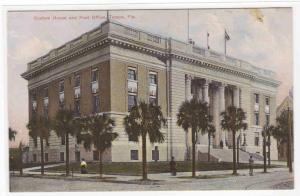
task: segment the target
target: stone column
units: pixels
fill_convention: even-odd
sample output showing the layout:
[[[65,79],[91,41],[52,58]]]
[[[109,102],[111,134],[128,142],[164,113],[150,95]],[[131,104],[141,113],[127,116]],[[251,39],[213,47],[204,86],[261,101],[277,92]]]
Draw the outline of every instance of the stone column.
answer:
[[[219,87],[219,102],[220,100],[219,105],[220,103],[219,108],[220,113],[225,111],[225,90],[226,84],[222,83]],[[220,131],[222,132],[222,134],[221,138],[223,142],[223,146],[226,147],[227,147],[226,145],[225,134],[225,130]],[[220,123],[221,121],[223,119],[220,119]]]
[[[206,79],[203,89],[204,101],[208,103],[209,105],[209,86],[210,80]]]
[[[189,75],[185,75],[185,100],[188,101],[192,99],[191,87],[191,83],[192,77]],[[190,160],[191,150],[192,143],[191,140],[191,131],[190,129],[185,132],[186,146],[186,159]]]
[[[234,90],[234,106],[238,108],[240,107],[240,92],[239,87],[235,87]]]
[[[185,99],[188,100],[192,99],[191,86],[191,81],[192,77],[190,75],[186,75],[185,78]]]

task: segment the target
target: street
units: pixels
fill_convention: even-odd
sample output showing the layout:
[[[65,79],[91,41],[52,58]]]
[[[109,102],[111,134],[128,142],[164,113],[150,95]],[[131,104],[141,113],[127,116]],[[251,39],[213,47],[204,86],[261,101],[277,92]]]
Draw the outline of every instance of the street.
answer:
[[[288,173],[287,169],[274,169],[268,173],[264,174],[259,170],[255,172],[254,176],[249,176],[246,170],[238,172],[241,174],[238,176],[231,176],[228,170],[226,174],[227,176],[222,178],[194,179],[189,178],[190,173],[178,174],[182,177],[172,177],[168,174],[149,174],[149,178],[153,180],[153,181],[146,183],[142,183],[138,180],[141,177],[123,177],[124,181],[108,182],[101,182],[90,180],[89,181],[60,179],[52,179],[33,177],[23,177],[11,176],[10,183],[10,190],[13,192],[32,192],[39,191],[43,192],[60,191],[138,191],[145,190],[149,191],[176,190],[240,190],[253,189],[257,190],[280,189],[293,189],[293,175]],[[200,174],[203,175],[204,171]]]

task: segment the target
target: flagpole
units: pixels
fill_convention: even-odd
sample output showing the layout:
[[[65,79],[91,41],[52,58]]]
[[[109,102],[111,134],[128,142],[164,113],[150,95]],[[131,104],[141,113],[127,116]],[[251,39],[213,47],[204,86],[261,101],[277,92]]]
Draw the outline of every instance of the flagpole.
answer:
[[[224,49],[225,57],[226,55],[226,29],[224,32],[224,43],[225,41]]]
[[[187,32],[188,44],[189,42],[189,38],[190,40],[189,35],[189,9],[187,9],[187,16],[188,28],[187,26],[188,34]]]
[[[209,44],[209,33],[207,31],[207,49],[209,50],[210,49]]]

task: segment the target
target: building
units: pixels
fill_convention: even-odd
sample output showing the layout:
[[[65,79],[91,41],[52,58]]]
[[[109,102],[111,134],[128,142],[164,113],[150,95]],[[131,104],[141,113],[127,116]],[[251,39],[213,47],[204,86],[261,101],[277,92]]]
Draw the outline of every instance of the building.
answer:
[[[194,96],[209,103],[217,131],[213,140],[213,148],[219,148],[222,140],[226,148],[231,148],[232,141],[230,134],[221,130],[220,125],[220,112],[230,105],[242,107],[247,114],[248,130],[239,133],[243,150],[248,152],[262,154],[262,141],[261,130],[265,123],[274,123],[276,114],[276,95],[279,82],[274,80],[275,72],[254,66],[244,61],[217,53],[213,51],[198,47],[192,43],[187,43],[147,32],[112,21],[106,21],[96,28],[72,40],[29,63],[27,70],[22,77],[28,80],[29,100],[29,116],[34,111],[53,118],[58,108],[63,106],[73,109],[77,116],[87,115],[93,113],[106,113],[116,120],[115,131],[119,132],[119,137],[113,144],[112,148],[105,153],[105,160],[118,162],[141,161],[141,143],[131,142],[124,130],[122,122],[129,109],[140,99],[159,104],[168,120],[168,127],[162,130],[166,137],[166,141],[161,144],[148,144],[147,160],[151,161],[156,157],[160,161],[170,160],[171,155],[178,160],[188,159],[191,134],[186,132],[176,125],[176,116],[179,107],[183,101]],[[64,142],[53,133],[45,149],[45,161],[65,161],[65,149]],[[88,160],[98,160],[96,153],[85,151],[82,145],[77,144],[75,138],[71,138],[70,145],[70,161],[79,161],[82,156]],[[40,161],[39,142],[35,142],[30,138],[30,152],[32,161]],[[197,147],[199,152],[203,148],[207,149],[208,136],[199,136]],[[277,159],[276,140],[271,145],[272,152],[272,159]]]
[[[276,112],[276,116],[279,117],[283,111],[289,110],[287,109],[293,110],[293,92],[292,88],[289,92],[289,94],[281,103],[277,108]],[[287,147],[288,147],[286,142],[281,142],[283,143],[277,143],[278,145],[278,160],[285,161],[287,161]],[[293,139],[292,142],[292,161],[294,156],[294,154]],[[292,135],[293,137],[293,134]]]

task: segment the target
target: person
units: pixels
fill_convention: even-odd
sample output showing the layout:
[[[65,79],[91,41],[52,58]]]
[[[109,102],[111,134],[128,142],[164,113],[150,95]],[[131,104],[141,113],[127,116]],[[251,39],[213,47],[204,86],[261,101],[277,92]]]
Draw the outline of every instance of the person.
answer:
[[[170,162],[170,166],[171,174],[172,176],[176,176],[176,163],[173,156],[172,157]]]
[[[87,163],[86,163],[84,158],[82,158],[82,160],[80,164],[81,172],[81,174],[87,174]]]
[[[221,139],[220,144],[220,148],[223,148],[223,141]]]
[[[252,176],[253,176],[253,165],[254,161],[252,157],[253,156],[250,156],[249,161],[249,175]]]

